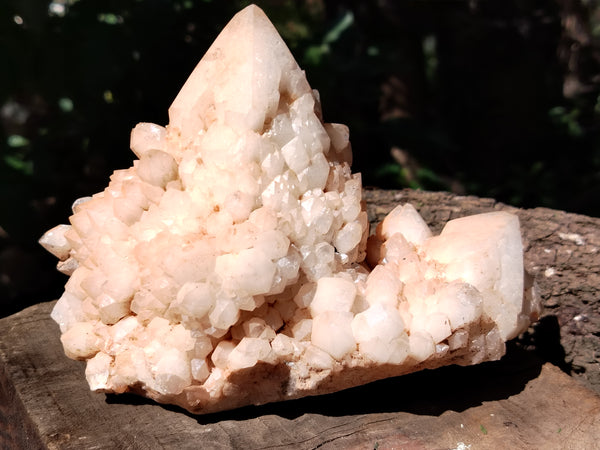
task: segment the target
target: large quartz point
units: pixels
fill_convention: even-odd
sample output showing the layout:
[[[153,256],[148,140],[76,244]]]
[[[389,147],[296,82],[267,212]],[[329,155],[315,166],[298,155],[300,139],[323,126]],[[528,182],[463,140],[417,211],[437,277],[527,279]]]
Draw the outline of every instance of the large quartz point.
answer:
[[[400,205],[381,223],[367,245],[368,219],[361,201],[361,175],[350,173],[351,153],[347,126],[323,123],[318,96],[271,23],[257,6],[249,6],[232,19],[194,70],[170,108],[168,127],[142,122],[131,131],[131,148],[138,158],[129,169],[115,171],[105,191],[75,202],[69,225],[60,225],[42,236],[40,243],[60,259],[58,269],[71,276],[51,315],[62,331],[61,341],[68,357],[87,361],[86,376],[92,390],[108,392],[136,392],[161,402],[177,404],[197,414],[335,391],[387,377],[448,364],[473,364],[501,357],[507,341],[526,329],[536,309],[523,295],[523,253],[518,218],[502,211],[448,222],[441,235],[434,237],[412,205]]]

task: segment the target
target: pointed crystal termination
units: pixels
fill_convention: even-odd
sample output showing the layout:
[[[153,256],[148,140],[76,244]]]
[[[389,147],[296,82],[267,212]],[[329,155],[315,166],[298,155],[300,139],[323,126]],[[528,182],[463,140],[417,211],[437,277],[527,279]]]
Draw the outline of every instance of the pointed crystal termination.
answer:
[[[285,108],[302,96],[311,93],[311,89],[304,75],[287,47],[265,14],[257,6],[250,6],[241,14],[236,15],[214,42],[184,85],[169,110],[170,127],[179,129],[184,140],[193,139],[200,132],[208,130],[212,123],[216,122],[242,132],[249,130],[262,133],[267,122],[276,116],[279,106]]]
[[[58,269],[71,276],[51,315],[60,326],[66,355],[87,361],[86,376],[92,390],[118,393],[132,391],[199,414],[335,391],[383,378],[448,364],[471,364],[502,357],[505,342],[525,329],[538,311],[534,299],[523,296],[523,259],[518,218],[504,212],[450,221],[440,236],[434,237],[412,205],[400,206],[390,213],[367,243],[368,220],[361,202],[361,176],[350,171],[351,153],[346,126],[323,123],[318,96],[271,23],[259,8],[251,5],[233,17],[195,69],[170,108],[168,127],[141,122],[132,130],[131,147],[138,158],[130,169],[115,171],[105,191],[75,202],[69,225],[59,225],[42,236],[40,243],[60,259]]]

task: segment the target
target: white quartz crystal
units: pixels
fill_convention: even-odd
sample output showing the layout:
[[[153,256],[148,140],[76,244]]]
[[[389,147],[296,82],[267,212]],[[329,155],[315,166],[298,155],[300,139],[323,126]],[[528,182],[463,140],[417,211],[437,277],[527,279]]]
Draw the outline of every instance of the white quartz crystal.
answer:
[[[368,220],[362,202],[360,174],[352,174],[349,132],[345,125],[323,123],[318,96],[271,23],[257,6],[249,6],[232,19],[194,70],[170,108],[167,127],[142,122],[132,130],[130,146],[138,158],[129,169],[115,171],[106,190],[75,202],[69,225],[54,227],[39,242],[60,260],[59,269],[71,276],[51,315],[61,329],[63,347],[68,357],[87,361],[86,376],[92,390],[115,392],[133,391],[201,413],[338,390],[381,378],[451,363],[470,364],[503,356],[504,342],[526,329],[535,310],[523,297],[523,252],[517,216],[500,212],[453,220],[435,238],[415,208],[408,204],[394,208],[368,241]]]

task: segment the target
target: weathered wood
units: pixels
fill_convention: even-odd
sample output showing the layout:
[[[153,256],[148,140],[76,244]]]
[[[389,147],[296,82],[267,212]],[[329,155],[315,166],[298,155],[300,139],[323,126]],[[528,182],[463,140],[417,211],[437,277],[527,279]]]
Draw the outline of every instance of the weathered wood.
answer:
[[[499,210],[504,210],[517,214],[521,223],[525,253],[525,269],[534,276],[545,309],[542,319],[533,334],[525,336],[525,344],[534,346],[540,355],[563,368],[590,388],[600,393],[600,219],[545,208],[519,209],[488,199],[469,196],[458,196],[443,192],[424,192],[405,189],[401,191],[377,190],[366,190],[364,195],[372,223],[380,221],[396,204],[408,202],[413,204],[437,234],[448,220],[468,215]]]
[[[138,397],[95,394],[89,390],[84,378],[84,364],[64,358],[59,341],[59,330],[48,317],[54,302],[39,304],[0,322],[0,332],[3,338],[0,344],[4,380],[16,394],[11,403],[22,405],[19,410],[2,416],[0,448],[98,449],[211,448],[241,448],[245,449],[288,448],[300,449],[327,448],[456,448],[461,441],[478,449],[518,448],[593,448],[600,438],[600,398],[553,366],[542,362],[515,348],[503,361],[472,367],[450,367],[383,381],[331,395],[256,407],[249,407],[221,414],[195,417],[175,408],[159,406]],[[30,420],[34,427],[19,427],[20,420]]]
[[[209,448],[277,449],[352,448],[396,448],[421,449],[458,448],[461,442],[474,449],[519,448],[594,448],[600,438],[600,397],[558,369],[517,345],[510,346],[508,355],[500,361],[472,367],[448,367],[387,380],[333,394],[197,417],[170,406],[161,406],[131,395],[117,396],[90,392],[84,377],[84,364],[65,358],[60,344],[58,326],[48,317],[54,302],[37,305],[0,321],[0,448],[100,449]],[[437,230],[448,218],[495,209],[512,209],[520,216],[526,244],[526,265],[536,276],[549,314],[568,312],[582,302],[577,314],[598,313],[597,292],[599,285],[591,268],[599,262],[593,247],[598,245],[600,220],[549,210],[516,210],[485,199],[408,191],[367,191],[364,196],[373,203],[369,208],[372,217],[378,217],[398,202],[411,201]],[[572,335],[568,321],[563,329],[563,337]]]

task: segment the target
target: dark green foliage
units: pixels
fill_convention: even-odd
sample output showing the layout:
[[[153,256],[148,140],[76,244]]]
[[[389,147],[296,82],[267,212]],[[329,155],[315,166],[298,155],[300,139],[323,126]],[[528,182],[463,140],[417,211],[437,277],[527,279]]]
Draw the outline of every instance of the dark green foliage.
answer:
[[[546,206],[594,215],[600,215],[600,69],[597,39],[598,25],[587,17],[595,11],[577,2],[509,1],[500,0],[463,2],[431,1],[270,1],[257,1],[273,21],[323,100],[325,121],[349,124],[355,157],[354,170],[363,172],[364,185],[451,190],[490,197],[519,206]],[[249,1],[185,0],[110,0],[78,1],[4,0],[0,13],[0,148],[0,314],[58,296],[66,277],[52,273],[53,258],[39,249],[36,241],[45,230],[68,219],[72,200],[102,190],[114,168],[128,168],[134,156],[128,150],[129,131],[139,121],[167,124],[167,109],[181,85],[225,23]],[[578,33],[562,25],[567,14],[579,21]]]

